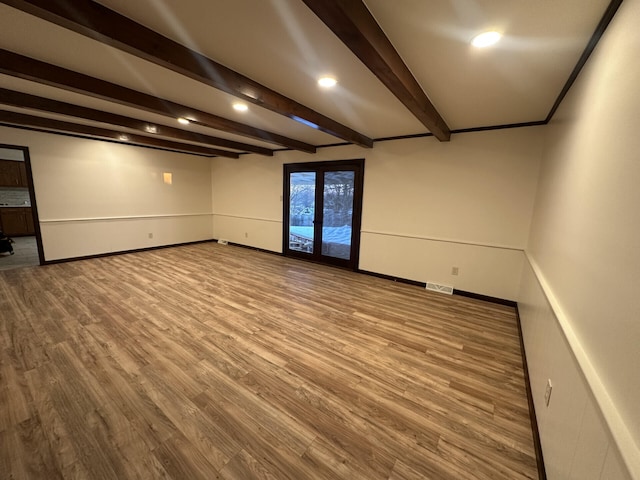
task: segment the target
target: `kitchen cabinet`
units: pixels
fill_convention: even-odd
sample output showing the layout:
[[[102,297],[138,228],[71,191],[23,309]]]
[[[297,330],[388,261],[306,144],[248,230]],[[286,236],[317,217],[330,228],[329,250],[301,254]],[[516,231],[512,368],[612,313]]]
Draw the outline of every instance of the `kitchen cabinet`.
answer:
[[[20,236],[35,235],[35,228],[32,215],[32,211],[30,207],[2,207],[0,210],[0,224],[5,235],[10,236]]]
[[[26,214],[27,235],[35,235],[35,227],[32,212],[30,208],[26,209],[23,210],[26,210],[25,216]]]
[[[17,162],[18,163],[19,177],[19,186],[27,188],[28,186],[26,167],[26,164],[23,162]]]
[[[5,187],[26,187],[28,186],[25,162],[18,161],[0,160],[0,186]]]

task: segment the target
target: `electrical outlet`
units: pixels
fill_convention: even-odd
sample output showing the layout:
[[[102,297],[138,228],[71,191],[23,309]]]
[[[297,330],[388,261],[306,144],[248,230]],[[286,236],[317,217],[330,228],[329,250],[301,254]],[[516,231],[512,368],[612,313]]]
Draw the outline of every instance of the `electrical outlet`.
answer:
[[[153,239],[153,233],[148,233],[148,237],[149,239]]]
[[[457,267],[452,267],[451,271],[451,275],[457,276],[459,273],[459,268]]]
[[[545,404],[548,408],[550,401],[550,399],[552,391],[552,384],[550,379],[548,379],[547,382],[545,393]]]

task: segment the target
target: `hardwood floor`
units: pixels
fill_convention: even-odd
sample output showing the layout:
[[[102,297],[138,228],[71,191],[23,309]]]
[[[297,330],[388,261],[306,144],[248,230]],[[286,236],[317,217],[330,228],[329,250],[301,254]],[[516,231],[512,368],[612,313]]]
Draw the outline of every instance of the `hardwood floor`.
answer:
[[[537,474],[514,309],[461,297],[451,297],[382,279],[239,248],[208,243],[48,266],[0,272],[0,477],[15,479],[79,478],[84,479],[380,479],[537,479]]]

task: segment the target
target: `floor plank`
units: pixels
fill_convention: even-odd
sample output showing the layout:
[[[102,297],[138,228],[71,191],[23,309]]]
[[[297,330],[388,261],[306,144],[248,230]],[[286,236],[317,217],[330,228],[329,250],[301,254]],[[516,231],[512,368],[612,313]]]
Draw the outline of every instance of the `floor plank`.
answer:
[[[514,309],[467,298],[437,294],[412,286],[236,247],[208,243],[32,268],[0,270],[0,468],[12,478],[216,479],[368,479],[535,479],[537,474]]]

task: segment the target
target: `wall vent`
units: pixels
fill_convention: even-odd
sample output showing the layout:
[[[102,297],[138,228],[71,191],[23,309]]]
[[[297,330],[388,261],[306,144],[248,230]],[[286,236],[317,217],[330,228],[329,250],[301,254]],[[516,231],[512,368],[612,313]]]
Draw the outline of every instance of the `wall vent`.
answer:
[[[219,239],[217,243],[222,245],[226,245],[228,244],[228,240],[224,239]]]
[[[430,282],[427,282],[426,287],[426,289],[432,291],[440,293],[443,293],[451,295],[453,294],[453,287],[434,283]]]

